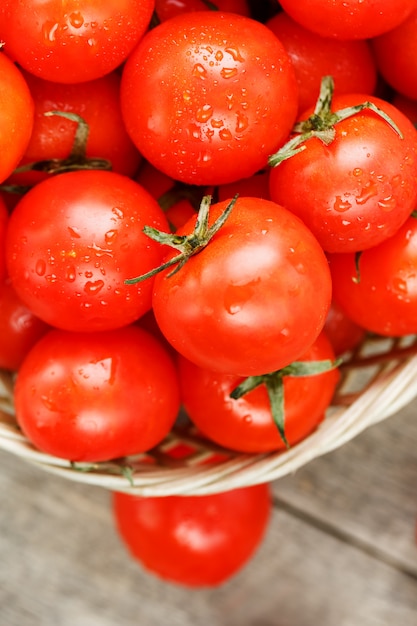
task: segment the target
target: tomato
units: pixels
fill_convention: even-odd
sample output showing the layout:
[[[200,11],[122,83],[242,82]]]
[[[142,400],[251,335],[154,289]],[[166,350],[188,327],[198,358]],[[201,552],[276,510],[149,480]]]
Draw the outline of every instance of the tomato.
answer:
[[[46,80],[69,83],[76,83],[94,79],[104,75],[118,67],[126,58],[148,28],[154,7],[154,0],[65,0],[3,0],[0,9],[0,40],[4,41],[7,54],[19,63],[22,68]]]
[[[309,107],[315,105],[319,93],[321,77],[331,74],[335,83],[335,93],[373,93],[376,87],[377,75],[376,66],[372,53],[369,42],[362,40],[337,40],[319,35],[291,19],[287,13],[280,12],[267,21],[266,25],[280,39],[291,59],[298,83],[299,93],[299,110],[301,114]]]
[[[269,484],[262,484],[210,495],[194,496],[143,497],[122,493],[113,493],[113,509],[115,522],[118,533],[132,557],[140,562],[148,571],[169,582],[188,587],[212,587],[221,585],[238,573],[254,554],[264,538],[271,515],[272,504]]]
[[[355,323],[372,332],[386,336],[400,336],[417,333],[417,279],[416,275],[417,257],[417,219],[411,216],[396,234],[381,244],[362,253],[359,258],[359,275],[357,270],[355,254],[329,255],[330,266],[333,279],[334,299],[342,309]]]
[[[35,316],[25,305],[18,296],[8,280],[4,280],[0,285],[0,334],[1,338],[0,347],[0,368],[11,370],[17,370],[30,349],[50,328],[47,324]]]
[[[330,37],[347,40],[356,39],[368,39],[389,31],[405,20],[417,6],[416,0],[380,0],[372,2],[360,0],[280,0],[280,4],[283,10],[304,27],[325,37]]]
[[[403,22],[388,32],[373,39],[371,43],[378,69],[383,78],[389,85],[402,94],[412,99],[417,99],[417,9]]]
[[[213,6],[219,11],[226,12],[236,13],[241,15],[250,16],[250,8],[247,0],[214,0],[214,3],[210,0],[155,0],[155,10],[158,17],[161,22],[183,13],[198,11],[206,11]]]
[[[82,333],[52,330],[39,340],[25,358],[18,372],[14,395],[17,421],[26,437],[41,451],[72,461],[99,462],[144,452],[156,445],[168,434],[176,418],[179,408],[179,391],[177,373],[171,357],[153,336],[136,326],[128,326],[120,329],[98,333]]]
[[[14,169],[25,151],[31,136],[34,120],[34,104],[27,84],[21,72],[4,53],[0,51],[0,99],[1,103],[0,116],[0,183],[4,182]]]
[[[225,183],[252,175],[266,165],[268,155],[286,140],[295,118],[297,109],[297,86],[290,60],[281,43],[266,26],[250,18],[233,14],[206,11],[183,14],[164,22],[147,33],[129,57],[124,67],[121,88],[121,102],[126,128],[139,150],[155,167],[176,180],[195,185],[212,185]]]
[[[269,169],[263,169],[252,176],[230,183],[218,186],[217,190],[217,196],[219,201],[230,199],[234,197],[237,194],[241,196],[251,196],[259,198],[270,199],[269,188]]]
[[[7,226],[9,217],[7,208],[5,203],[0,196],[0,282],[3,281],[6,276],[7,272],[6,267],[5,244]]]
[[[326,320],[324,327],[325,332],[333,347],[336,356],[342,355],[358,346],[366,338],[366,330],[359,326],[350,318],[345,313],[336,302],[332,301]]]
[[[272,168],[270,174],[270,189],[271,199],[298,215],[313,232],[324,249],[331,253],[360,251],[376,245],[394,234],[406,220],[417,202],[417,131],[406,116],[387,102],[373,96],[354,94],[346,94],[333,97],[332,112],[367,101],[372,102],[382,110],[395,122],[402,133],[402,139],[388,123],[373,111],[365,109],[335,124],[335,138],[328,146],[315,136],[304,144],[305,149]],[[306,118],[313,112],[308,111],[301,117]]]
[[[399,93],[395,93],[392,97],[392,104],[408,117],[415,127],[417,124],[417,100],[411,99]]]
[[[171,274],[171,269],[166,269],[155,276],[152,304],[155,316],[161,330],[173,347],[182,355],[204,368],[245,376],[265,373],[280,369],[298,358],[317,337],[323,326],[331,300],[331,283],[327,260],[321,248],[309,230],[298,218],[282,207],[268,200],[239,197],[227,220],[204,248],[194,255],[175,273]],[[211,225],[230,203],[224,201],[211,206],[209,219]],[[192,233],[196,221],[194,217],[176,233],[182,235]],[[175,251],[166,253],[165,261],[177,256]]]
[[[65,159],[69,157],[73,147],[77,123],[58,115],[46,116],[45,113],[57,111],[79,115],[88,125],[88,135],[85,147],[86,156],[109,160],[112,170],[128,176],[134,176],[141,161],[140,155],[124,129],[120,111],[119,94],[120,77],[118,73],[113,72],[101,78],[83,83],[82,88],[77,84],[63,84],[45,81],[24,71],[24,75],[34,101],[35,109],[34,125],[30,141],[18,166],[53,159]],[[10,184],[30,185],[46,177],[45,173],[31,171],[15,175],[6,182]]]
[[[179,362],[180,382],[183,401],[186,411],[191,420],[204,435],[218,444],[230,449],[248,453],[258,453],[285,449],[285,444],[272,417],[270,400],[264,383],[237,399],[231,398],[231,393],[243,381],[241,377],[213,372],[200,368],[181,356]],[[293,445],[303,439],[313,431],[322,420],[333,396],[339,377],[337,369],[330,369],[329,371],[309,376],[296,377],[284,375],[283,379],[285,436],[289,444]],[[335,355],[332,346],[323,332],[310,348],[300,357],[299,361],[334,361]]]
[[[153,281],[149,280],[138,285],[124,285],[125,276],[147,271],[159,263],[164,252],[158,244],[150,240],[142,231],[145,224],[164,229],[168,229],[168,223],[160,206],[141,186],[125,176],[113,172],[89,170],[60,174],[39,183],[21,199],[10,217],[6,241],[8,271],[14,287],[21,298],[34,314],[53,326],[67,330],[92,331],[120,327],[136,320],[151,307]]]

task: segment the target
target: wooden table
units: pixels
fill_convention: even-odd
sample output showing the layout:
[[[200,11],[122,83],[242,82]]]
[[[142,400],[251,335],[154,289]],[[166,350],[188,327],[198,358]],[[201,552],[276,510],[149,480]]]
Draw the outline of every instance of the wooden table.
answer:
[[[231,581],[219,589],[192,591],[164,583],[144,572],[128,555],[115,532],[109,506],[109,494],[101,489],[67,481],[35,468],[5,452],[0,453],[0,626],[417,626],[417,550],[415,540],[417,508],[417,400],[397,415],[370,429],[342,448],[313,462],[292,476],[274,483],[275,509],[267,537],[251,563]]]

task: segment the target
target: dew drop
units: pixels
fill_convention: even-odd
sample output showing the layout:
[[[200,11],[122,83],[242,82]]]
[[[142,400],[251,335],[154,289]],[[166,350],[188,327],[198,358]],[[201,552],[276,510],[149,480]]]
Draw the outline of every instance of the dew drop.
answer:
[[[79,231],[80,230],[75,227],[68,226],[67,228],[71,236],[72,237],[77,238],[81,238],[81,236]]]
[[[69,16],[69,21],[71,26],[75,28],[80,28],[84,23],[84,19],[82,15],[79,11],[78,11],[71,13]]]
[[[356,177],[362,176],[363,172],[361,168],[354,168],[353,171],[353,175]]]
[[[385,212],[389,212],[395,209],[396,207],[396,200],[393,196],[389,196],[387,197],[382,199],[378,201],[378,206]]]
[[[362,205],[364,204],[373,197],[377,195],[378,191],[377,185],[373,181],[369,181],[361,190],[360,195],[355,198],[357,204]]]
[[[226,52],[231,55],[234,61],[242,62],[244,61],[244,57],[243,57],[238,49],[229,47],[225,49]]]
[[[65,279],[68,282],[74,282],[76,278],[76,271],[74,266],[69,266],[66,268]]]
[[[208,121],[211,117],[213,113],[213,109],[211,105],[207,104],[206,104],[202,106],[204,107],[199,108],[196,113],[196,117],[197,121],[203,123]]]
[[[35,267],[35,271],[38,276],[42,276],[45,274],[46,268],[46,264],[44,260],[43,259],[39,259],[36,263]]]
[[[224,79],[228,79],[232,78],[237,75],[238,71],[238,69],[236,68],[223,68],[220,70],[220,74]]]
[[[105,233],[104,237],[107,244],[110,244],[116,239],[117,235],[117,230],[110,230]]]
[[[236,132],[242,132],[247,129],[249,123],[247,117],[241,114],[237,114],[236,119],[236,129],[235,127]]]
[[[227,141],[232,139],[232,134],[230,130],[225,128],[222,128],[219,132],[219,138],[224,141]]]
[[[56,38],[56,34],[59,27],[59,24],[55,22],[47,21],[43,24],[42,29],[42,35],[46,43],[54,43]]]
[[[122,219],[124,218],[124,214],[123,210],[118,207],[114,207],[112,208],[112,212],[118,219]]]
[[[199,63],[198,63],[196,64],[195,64],[192,70],[192,74],[193,76],[201,79],[205,79],[207,74],[207,72],[203,65]]]
[[[337,212],[341,213],[346,211],[350,209],[352,205],[349,201],[345,200],[343,200],[341,196],[336,196],[333,206],[333,209]]]
[[[91,295],[95,295],[96,294],[102,289],[104,285],[104,281],[102,280],[98,280],[94,281],[89,281],[85,284],[84,289],[85,292]]]

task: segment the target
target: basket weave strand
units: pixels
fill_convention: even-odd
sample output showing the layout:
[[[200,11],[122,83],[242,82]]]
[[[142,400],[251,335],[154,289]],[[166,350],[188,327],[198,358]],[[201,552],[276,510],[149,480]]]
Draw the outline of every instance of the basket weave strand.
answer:
[[[95,464],[75,464],[43,453],[35,449],[19,430],[13,414],[13,375],[0,370],[0,448],[9,452],[49,472],[71,480],[117,491],[125,491],[143,496],[204,495],[274,480],[294,472],[316,458],[328,453],[345,444],[367,428],[395,414],[417,396],[417,336],[401,339],[367,338],[342,366],[342,379],[326,417],[317,430],[300,443],[283,452],[249,455],[225,450],[201,437],[189,423],[179,424],[162,443],[149,453],[136,457]]]

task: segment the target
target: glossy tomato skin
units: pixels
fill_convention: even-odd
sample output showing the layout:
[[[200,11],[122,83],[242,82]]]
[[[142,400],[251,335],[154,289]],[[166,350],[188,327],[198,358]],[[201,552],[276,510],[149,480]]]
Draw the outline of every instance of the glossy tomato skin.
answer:
[[[265,23],[282,42],[291,59],[297,79],[299,95],[299,112],[303,113],[308,107],[314,106],[319,94],[322,76],[332,76],[335,84],[335,93],[367,93],[372,94],[376,88],[377,76],[376,64],[368,41],[360,40],[338,40],[321,36],[291,19],[289,15],[284,12],[279,12]]]
[[[161,441],[169,432],[175,420],[179,407],[179,390],[176,370],[171,358],[162,346],[152,335],[134,325],[117,330],[91,334],[52,330],[36,343],[24,360],[19,370],[15,390],[16,418],[25,435],[39,450],[67,460],[93,462],[109,460],[146,451]]]
[[[113,172],[89,170],[61,174],[39,183],[28,192],[17,205],[9,221],[6,240],[8,271],[13,285],[20,297],[37,316],[53,326],[69,330],[86,332],[120,327],[136,320],[151,307],[153,281],[149,280],[137,285],[124,285],[126,277],[145,273],[160,263],[163,252],[158,244],[150,240],[143,232],[144,224],[168,231],[168,223],[159,205],[142,187],[129,178]]]
[[[363,0],[281,0],[280,5],[293,19],[309,29],[323,36],[346,40],[371,38],[388,31],[395,27],[407,18],[417,5],[416,0],[379,0],[375,2],[363,2]]]
[[[9,280],[4,280],[0,285],[0,368],[16,371],[31,348],[50,328],[47,324],[35,316],[20,299],[11,285]]]
[[[288,56],[280,42],[266,26],[252,19],[235,14],[206,11],[184,14],[166,21],[150,31],[140,42],[124,66],[121,89],[121,104],[126,127],[138,149],[153,165],[176,180],[197,185],[221,184],[252,175],[266,164],[268,155],[286,139],[295,119],[297,108],[297,87],[293,70]],[[158,106],[155,108],[155,93],[158,93]]]
[[[331,283],[327,260],[316,239],[299,219],[282,207],[268,200],[242,197],[238,199],[228,219],[203,250],[191,257],[181,269],[169,277],[166,270],[156,276],[153,297],[153,310],[162,332],[177,351],[193,362],[207,369],[246,376],[271,372],[284,366],[297,359],[316,338],[322,329],[331,299]],[[225,210],[230,201],[223,201],[211,207],[210,219],[213,220]],[[178,231],[180,235],[192,232],[195,223],[195,218]],[[168,252],[166,260],[174,255]]]
[[[210,495],[192,496],[141,497],[122,493],[113,493],[113,508],[116,527],[121,538],[132,556],[136,559],[149,571],[168,582],[192,588],[219,586],[238,573],[254,554],[264,538],[271,513],[271,497],[269,485],[263,484]]]
[[[380,73],[386,82],[392,87],[400,93],[412,99],[417,100],[417,6],[416,10],[404,21],[395,28],[384,34],[373,39],[371,43],[377,66]]]
[[[154,0],[69,0],[64,3],[60,0],[3,0],[0,9],[0,39],[4,40],[6,53],[29,72],[47,80],[66,83],[78,83],[98,78],[117,68],[126,58],[148,28],[154,7]]]
[[[359,283],[354,254],[329,255],[330,266],[333,279],[335,300],[343,310],[355,323],[372,332],[386,336],[401,336],[417,333],[417,282],[416,278],[417,256],[417,220],[411,216],[394,236],[379,245],[362,253],[359,260]]]
[[[417,202],[417,131],[406,116],[387,102],[376,97],[362,94],[347,94],[334,97],[332,108],[333,112],[369,100],[381,108],[397,124],[403,135],[402,139],[387,122],[371,111],[365,110],[335,125],[335,139],[327,147],[318,139],[314,138],[306,142],[303,150],[270,170],[270,192],[272,200],[283,205],[302,219],[315,235],[326,252],[332,253],[360,251],[377,245],[395,233],[408,217]],[[313,112],[309,110],[301,117],[305,119]]]
[[[0,51],[0,99],[1,103],[0,116],[0,184],[10,175],[22,157],[31,137],[34,121],[34,104],[29,88],[20,70],[4,53]]]
[[[270,403],[265,385],[260,386],[238,399],[232,399],[229,394],[244,381],[241,377],[211,372],[200,368],[184,358],[179,357],[179,367],[181,391],[185,408],[191,420],[206,437],[227,448],[246,453],[259,453],[285,449],[285,445],[272,418]],[[287,440],[293,446],[310,434],[322,420],[334,394],[339,377],[337,368],[313,376],[299,377],[284,376],[285,431]],[[300,357],[300,361],[335,360],[334,351],[326,336],[322,333],[310,348]]]
[[[86,144],[86,157],[106,159],[110,162],[112,171],[128,176],[134,176],[141,162],[141,157],[124,128],[121,115],[119,98],[120,78],[118,72],[112,72],[101,78],[83,83],[82,88],[78,85],[57,83],[44,80],[26,72],[22,71],[33,99],[35,109],[34,124],[30,141],[20,162],[19,166],[46,160],[68,158],[73,148],[77,126],[76,122],[57,115],[47,116],[46,113],[55,111],[79,115],[88,125],[88,136]],[[47,174],[37,171],[32,171],[12,175],[7,184],[31,185],[47,177]]]

